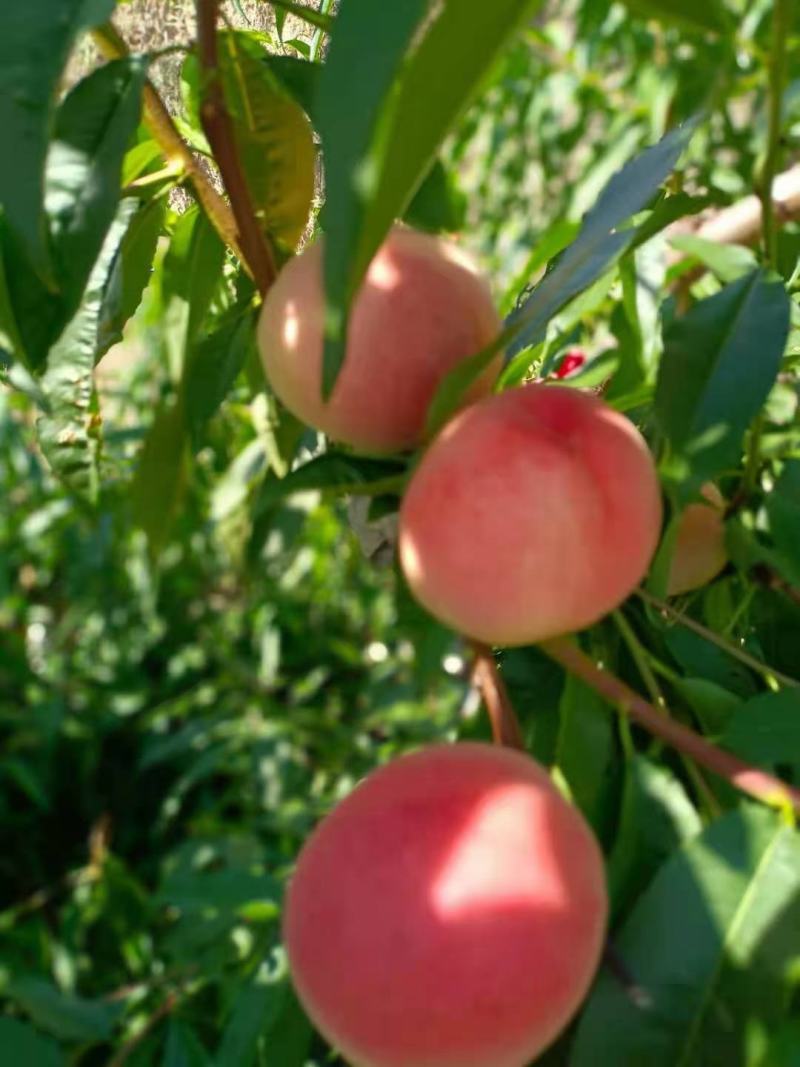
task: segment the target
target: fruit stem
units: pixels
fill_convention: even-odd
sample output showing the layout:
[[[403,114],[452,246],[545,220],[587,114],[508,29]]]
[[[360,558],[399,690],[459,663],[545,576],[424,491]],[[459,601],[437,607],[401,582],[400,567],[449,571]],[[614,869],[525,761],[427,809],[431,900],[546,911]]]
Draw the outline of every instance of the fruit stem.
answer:
[[[241,166],[236,146],[233,124],[227,111],[222,83],[220,76],[217,29],[219,0],[196,0],[197,22],[197,48],[201,71],[202,101],[200,109],[201,122],[229,197],[238,232],[237,237],[247,264],[262,295],[269,289],[277,273],[273,252],[258,223],[249,189]]]
[[[762,225],[765,260],[769,266],[777,270],[777,233],[773,195],[774,178],[779,166],[782,146],[783,101],[787,70],[787,42],[791,34],[791,0],[775,0],[773,10],[770,54],[768,68],[768,125],[767,148],[758,186],[758,193],[762,202]]]
[[[800,815],[800,791],[777,778],[725,751],[690,729],[664,714],[641,697],[620,679],[599,667],[568,638],[562,637],[543,642],[540,647],[550,658],[595,690],[609,702],[653,735],[660,738],[739,790],[770,806],[781,808],[789,806]]]
[[[666,602],[654,596],[640,587],[636,592],[643,601],[666,616],[694,632],[767,679],[776,681],[785,687],[800,688],[800,681],[788,676],[764,663],[687,615],[680,612]]]
[[[494,743],[524,751],[525,746],[517,717],[504,683],[500,676],[494,656],[490,648],[477,642],[473,642],[475,657],[472,670],[472,681],[482,696],[489,715]]]

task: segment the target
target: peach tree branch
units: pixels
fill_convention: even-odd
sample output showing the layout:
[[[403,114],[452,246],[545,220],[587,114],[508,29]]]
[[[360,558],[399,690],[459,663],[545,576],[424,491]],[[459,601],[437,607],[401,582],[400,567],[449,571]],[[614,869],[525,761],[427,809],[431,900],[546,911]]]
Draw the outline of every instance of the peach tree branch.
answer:
[[[221,239],[232,249],[247,268],[237,236],[237,226],[229,205],[216,190],[176,128],[170,115],[153,84],[148,80],[145,84],[143,96],[143,118],[154,139],[159,145],[169,169],[187,175],[196,196]],[[110,21],[92,31],[92,37],[101,53],[107,59],[121,58],[129,54],[127,44]]]
[[[800,791],[768,773],[723,750],[689,728],[679,723],[654,707],[616,676],[600,668],[569,638],[561,637],[542,642],[540,647],[549,657],[604,697],[607,701],[648,731],[736,788],[760,801],[776,807],[790,807],[800,815]]]
[[[219,65],[217,25],[220,0],[196,0],[198,57],[201,69],[202,101],[200,111],[201,122],[230,201],[237,228],[237,239],[255,281],[262,295],[268,290],[275,278],[277,270],[272,251],[258,223],[249,189],[240,162],[236,146],[233,125],[226,107]]]

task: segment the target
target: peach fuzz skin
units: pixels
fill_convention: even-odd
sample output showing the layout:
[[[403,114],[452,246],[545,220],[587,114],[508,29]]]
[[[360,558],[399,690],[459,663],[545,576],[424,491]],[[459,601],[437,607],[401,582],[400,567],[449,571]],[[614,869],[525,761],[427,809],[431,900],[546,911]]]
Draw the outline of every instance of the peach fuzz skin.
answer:
[[[724,513],[725,501],[714,483],[706,483],[701,492],[706,502],[693,503],[686,507],[681,516],[671,561],[667,589],[668,596],[685,593],[701,587],[715,578],[724,568],[728,561],[725,539]]]
[[[433,746],[392,762],[373,773],[322,822],[303,849],[287,897],[284,937],[296,989],[311,1018],[353,1067],[523,1067],[557,1037],[583,1001],[600,959],[607,918],[607,898],[601,853],[583,817],[560,796],[542,766],[518,752],[477,742]]]
[[[352,307],[345,360],[329,403],[320,398],[323,342],[322,245],[319,240],[286,264],[265,299],[258,327],[258,341],[268,379],[279,399],[300,419],[335,439],[363,451],[382,453],[412,448],[421,441],[428,407],[440,380],[460,361],[484,348],[500,332],[501,324],[488,287],[469,257],[452,243],[396,225],[374,258]],[[467,402],[489,393],[502,363],[499,355],[470,391]]]
[[[645,575],[659,539],[662,515],[660,491],[654,464],[645,442],[633,425],[598,399],[566,387],[532,384],[480,401],[456,417],[431,445],[411,479],[400,512],[399,550],[402,566],[414,595],[440,620],[469,636],[490,644],[515,645],[532,643],[589,626],[622,602]]]

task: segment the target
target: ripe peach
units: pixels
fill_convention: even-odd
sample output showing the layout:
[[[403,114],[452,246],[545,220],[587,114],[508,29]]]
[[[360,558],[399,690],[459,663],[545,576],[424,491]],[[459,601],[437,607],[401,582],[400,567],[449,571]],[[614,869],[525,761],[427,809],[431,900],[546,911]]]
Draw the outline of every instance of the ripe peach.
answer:
[[[258,339],[267,377],[276,394],[296,416],[333,438],[365,451],[384,452],[411,448],[421,441],[427,408],[440,381],[458,362],[484,348],[499,332],[501,324],[488,287],[469,257],[453,243],[396,225],[374,258],[352,307],[345,360],[329,403],[322,402],[321,391],[323,336],[322,242],[314,243],[286,264],[266,297],[258,326]],[[474,399],[489,392],[502,363],[500,355],[477,381],[467,399]]]
[[[294,981],[303,1004],[319,1028],[355,1067],[523,1067],[557,1036],[582,1002],[599,961],[607,915],[607,901],[601,853],[581,815],[562,798],[541,766],[519,752],[476,742],[434,746],[399,759],[375,771],[323,821],[304,847],[288,891],[284,937]]]
[[[701,491],[706,502],[693,503],[686,507],[681,516],[671,561],[667,589],[668,596],[672,596],[691,591],[705,585],[718,575],[727,563],[728,559],[725,543],[724,508],[725,502],[717,487],[712,483],[707,483]]]
[[[585,627],[618,605],[644,576],[660,535],[661,499],[654,463],[643,439],[629,421],[596,398],[563,386],[530,384],[481,401],[455,417],[432,444],[411,479],[400,511],[399,556],[413,593],[436,617],[473,638],[499,645],[527,644]]]

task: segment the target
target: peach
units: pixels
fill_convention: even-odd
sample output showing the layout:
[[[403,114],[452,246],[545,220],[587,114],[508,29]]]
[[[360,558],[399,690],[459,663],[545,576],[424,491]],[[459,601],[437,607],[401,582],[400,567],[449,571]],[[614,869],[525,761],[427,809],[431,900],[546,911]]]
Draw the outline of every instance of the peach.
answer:
[[[544,768],[519,752],[476,742],[434,746],[402,757],[372,773],[321,823],[302,850],[286,901],[284,939],[298,995],[319,1029],[355,1067],[523,1067],[558,1036],[583,1000],[599,962],[608,915],[602,855],[583,817],[554,788]]]
[[[662,513],[659,485],[652,458],[642,437],[630,422],[593,396],[563,386],[530,384],[481,401],[456,416],[431,445],[411,479],[400,510],[399,545],[401,563],[412,591],[434,616],[467,635],[490,644],[515,645],[531,643],[588,626],[619,604],[644,576],[659,538]]]
[[[257,334],[267,377],[275,393],[297,417],[335,439],[361,450],[381,453],[413,448],[422,438],[427,409],[439,383],[460,361],[484,348],[502,328],[488,286],[469,257],[453,243],[396,225],[373,259],[351,309],[345,360],[329,403],[321,397],[323,330],[322,241],[314,243],[285,265],[264,301]],[[472,386],[467,401],[489,393],[502,363],[500,355]]]
[[[667,590],[669,596],[685,593],[701,587],[717,576],[727,563],[728,559],[725,542],[724,510],[725,501],[714,483],[706,483],[701,491],[705,501],[691,504],[683,511],[680,519],[670,567]]]

